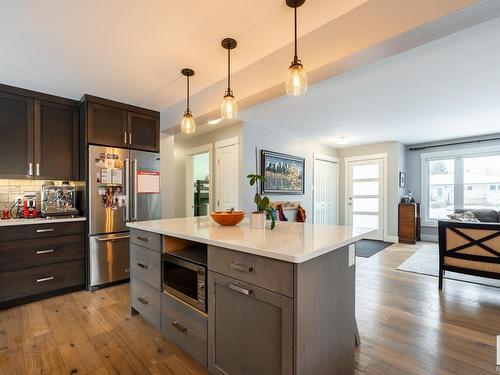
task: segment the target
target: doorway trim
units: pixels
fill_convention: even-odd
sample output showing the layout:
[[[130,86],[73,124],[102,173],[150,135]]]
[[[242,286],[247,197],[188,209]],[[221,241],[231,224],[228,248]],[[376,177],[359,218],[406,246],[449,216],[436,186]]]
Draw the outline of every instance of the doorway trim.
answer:
[[[213,189],[213,176],[214,178],[213,169],[213,144],[209,143],[204,145],[199,146],[186,150],[185,155],[186,158],[185,163],[185,191],[187,192],[192,180],[193,176],[193,170],[192,166],[193,156],[198,154],[207,153],[208,151],[209,157],[209,201],[210,211],[212,211],[213,203],[212,195]],[[192,201],[193,197],[189,196],[189,194],[185,194],[185,217],[191,217],[195,214],[192,213]]]
[[[337,188],[336,198],[337,202],[336,219],[337,225],[339,222],[339,200],[340,194],[339,190],[340,186],[340,158],[320,153],[313,153],[313,175],[312,179],[313,183],[312,200],[312,214],[313,222],[314,224],[315,210],[315,183],[314,185],[316,174],[316,161],[318,160],[325,161],[337,164],[337,176],[336,180]]]
[[[347,157],[344,158],[344,221],[347,226],[349,211],[348,199],[349,187],[349,162],[362,161],[367,161],[375,159],[383,159],[383,185],[384,183],[383,192],[383,200],[384,198],[383,213],[384,217],[383,222],[383,240],[387,242],[393,242],[393,236],[389,236],[387,232],[388,224],[388,219],[387,215],[388,211],[388,172],[387,168],[388,162],[388,153],[381,153],[377,154],[371,154]]]

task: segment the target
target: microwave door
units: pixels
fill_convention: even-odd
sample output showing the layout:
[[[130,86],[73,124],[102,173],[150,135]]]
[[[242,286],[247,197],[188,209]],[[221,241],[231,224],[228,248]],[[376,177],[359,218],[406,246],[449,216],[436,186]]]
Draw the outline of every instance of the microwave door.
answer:
[[[159,180],[160,180],[160,155],[156,153],[132,150],[130,152],[130,186],[131,190],[130,199],[130,203],[131,221],[157,220],[161,218],[161,200]]]

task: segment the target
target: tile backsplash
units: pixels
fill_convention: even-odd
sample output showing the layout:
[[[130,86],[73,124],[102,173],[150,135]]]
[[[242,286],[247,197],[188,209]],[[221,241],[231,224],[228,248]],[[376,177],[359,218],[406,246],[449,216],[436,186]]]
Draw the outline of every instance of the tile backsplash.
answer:
[[[0,209],[6,208],[10,209],[13,205],[17,196],[23,198],[25,192],[36,192],[36,203],[38,210],[40,207],[40,197],[41,187],[45,181],[41,180],[23,179],[0,179]],[[57,185],[62,183],[62,181],[53,181]],[[73,186],[74,183],[70,181]]]

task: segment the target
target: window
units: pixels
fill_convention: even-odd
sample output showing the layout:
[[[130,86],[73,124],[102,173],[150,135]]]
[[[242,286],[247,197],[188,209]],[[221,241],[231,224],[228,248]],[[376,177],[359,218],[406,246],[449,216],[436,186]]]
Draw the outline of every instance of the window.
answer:
[[[493,151],[489,148],[483,152],[475,150],[465,150],[460,153],[456,152],[449,152],[422,154],[422,195],[423,223],[429,225],[435,225],[439,219],[444,219],[457,208],[471,209],[486,208],[500,210],[500,151],[498,147]]]

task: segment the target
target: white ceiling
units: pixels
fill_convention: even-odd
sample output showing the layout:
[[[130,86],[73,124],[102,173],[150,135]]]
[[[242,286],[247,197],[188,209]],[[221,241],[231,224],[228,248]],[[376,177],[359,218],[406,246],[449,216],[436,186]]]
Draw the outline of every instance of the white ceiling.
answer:
[[[247,122],[289,133],[336,147],[334,139],[341,136],[353,137],[353,141],[345,146],[395,140],[408,144],[495,133],[500,130],[500,17],[384,60],[318,83],[311,87],[304,97],[281,97],[241,112],[239,118]]]
[[[192,67],[197,73],[192,82],[193,94],[224,78],[226,71],[226,55],[219,43],[223,37],[235,37],[240,44],[233,54],[233,72],[241,69],[293,41],[293,11],[285,5],[285,0],[266,1],[230,0],[150,0],[146,2],[134,0],[93,0],[79,1],[57,0],[2,0],[0,15],[0,82],[76,99],[87,93],[159,110],[178,102],[185,97],[185,83],[180,74],[181,67]],[[299,12],[299,35],[305,34],[358,6],[368,0],[307,0]]]

